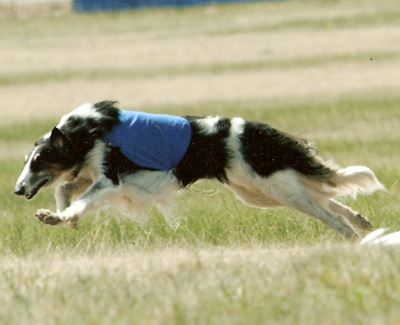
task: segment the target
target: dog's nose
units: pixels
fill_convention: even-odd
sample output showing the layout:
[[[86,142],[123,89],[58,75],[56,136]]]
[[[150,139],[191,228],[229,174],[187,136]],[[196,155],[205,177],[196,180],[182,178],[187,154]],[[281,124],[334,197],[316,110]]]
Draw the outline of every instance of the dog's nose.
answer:
[[[15,192],[13,192],[17,195],[21,195],[20,196],[25,194],[25,186],[21,185],[22,186],[18,186],[15,188]]]

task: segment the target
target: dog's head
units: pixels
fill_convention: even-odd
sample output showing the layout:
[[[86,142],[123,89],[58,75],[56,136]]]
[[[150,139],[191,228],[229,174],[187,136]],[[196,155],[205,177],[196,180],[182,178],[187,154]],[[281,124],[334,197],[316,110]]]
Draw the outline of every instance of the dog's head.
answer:
[[[25,196],[29,201],[38,193],[41,188],[49,186],[70,168],[65,162],[68,161],[68,152],[67,139],[63,133],[58,128],[54,128],[52,132],[42,138],[35,143],[35,147],[30,154],[25,157],[25,166],[20,176],[17,181],[15,189],[15,194]]]

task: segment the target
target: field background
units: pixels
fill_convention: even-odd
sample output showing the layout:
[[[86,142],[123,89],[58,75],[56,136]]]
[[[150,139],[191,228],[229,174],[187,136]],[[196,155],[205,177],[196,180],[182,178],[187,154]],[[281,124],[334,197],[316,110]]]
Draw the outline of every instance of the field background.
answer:
[[[318,146],[321,155],[342,165],[365,164],[374,170],[389,192],[344,201],[369,217],[376,227],[400,228],[400,72],[400,3],[396,0],[318,0],[218,6],[184,9],[146,10],[117,14],[75,15],[62,8],[41,11],[45,15],[19,10],[17,18],[0,6],[0,171],[1,175],[0,248],[0,324],[398,324],[400,317],[400,249],[362,249],[345,241],[321,223],[287,209],[262,211],[244,206],[222,187],[212,182],[200,182],[179,197],[183,220],[178,232],[171,231],[156,210],[151,210],[152,220],[146,228],[113,216],[112,210],[84,219],[78,232],[64,227],[52,228],[38,223],[33,217],[37,208],[54,208],[53,190],[44,191],[30,203],[13,195],[14,184],[22,168],[23,157],[37,138],[56,124],[61,115],[84,102],[94,102],[106,99],[118,100],[121,107],[159,113],[239,116],[268,123],[290,133],[310,139]]]

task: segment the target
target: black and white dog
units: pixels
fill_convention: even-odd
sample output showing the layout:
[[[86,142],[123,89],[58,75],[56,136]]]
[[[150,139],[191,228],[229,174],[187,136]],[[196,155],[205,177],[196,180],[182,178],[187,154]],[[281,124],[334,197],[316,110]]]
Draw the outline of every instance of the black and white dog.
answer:
[[[172,195],[200,179],[216,179],[236,194],[246,204],[258,208],[289,207],[317,218],[342,235],[348,238],[359,238],[355,227],[366,229],[373,228],[368,219],[334,199],[336,196],[366,194],[385,189],[369,168],[362,166],[340,168],[325,162],[316,155],[307,142],[285,134],[265,124],[246,121],[240,118],[227,119],[218,117],[180,117],[124,111],[115,108],[115,102],[105,101],[94,104],[84,104],[62,118],[59,124],[50,132],[37,141],[33,150],[26,158],[25,166],[16,184],[15,194],[32,199],[40,189],[58,183],[56,190],[57,213],[42,209],[35,216],[44,223],[52,225],[65,223],[75,228],[78,221],[89,212],[107,205],[118,208],[137,222],[147,223],[146,209],[154,203],[171,227],[176,227],[179,222]]]

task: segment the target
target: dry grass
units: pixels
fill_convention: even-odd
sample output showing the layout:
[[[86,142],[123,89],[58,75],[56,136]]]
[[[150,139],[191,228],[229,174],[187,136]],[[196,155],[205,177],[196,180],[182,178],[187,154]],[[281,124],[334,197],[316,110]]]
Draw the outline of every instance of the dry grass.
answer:
[[[395,13],[395,1],[386,1],[382,7],[376,8],[372,1],[363,1],[355,8],[353,3],[328,3],[283,3],[197,8],[188,11],[160,10],[123,14],[87,16],[83,15],[49,19],[39,18],[21,22],[20,27],[13,21],[0,22],[0,63],[0,94],[2,101],[0,124],[38,118],[38,107],[42,116],[57,117],[83,102],[104,99],[118,99],[125,108],[186,104],[190,105],[213,101],[243,101],[257,99],[275,102],[281,100],[302,101],[306,103],[324,98],[337,99],[350,94],[364,94],[373,91],[396,91],[400,85],[400,52],[397,45],[400,41],[399,25]]]
[[[400,313],[396,306],[400,299],[398,270],[400,266],[399,250],[361,250],[356,247],[347,245],[325,246],[316,245],[309,247],[284,249],[259,247],[233,249],[229,248],[210,248],[205,250],[194,247],[162,249],[158,251],[138,251],[132,248],[125,251],[108,251],[96,256],[70,256],[62,254],[54,254],[45,257],[35,256],[24,259],[7,258],[3,261],[0,285],[2,293],[0,300],[3,306],[13,306],[11,310],[1,309],[0,320],[6,323],[30,323],[41,324],[66,323],[97,324],[254,324],[320,324],[335,324],[343,322],[347,324],[396,324]]]

